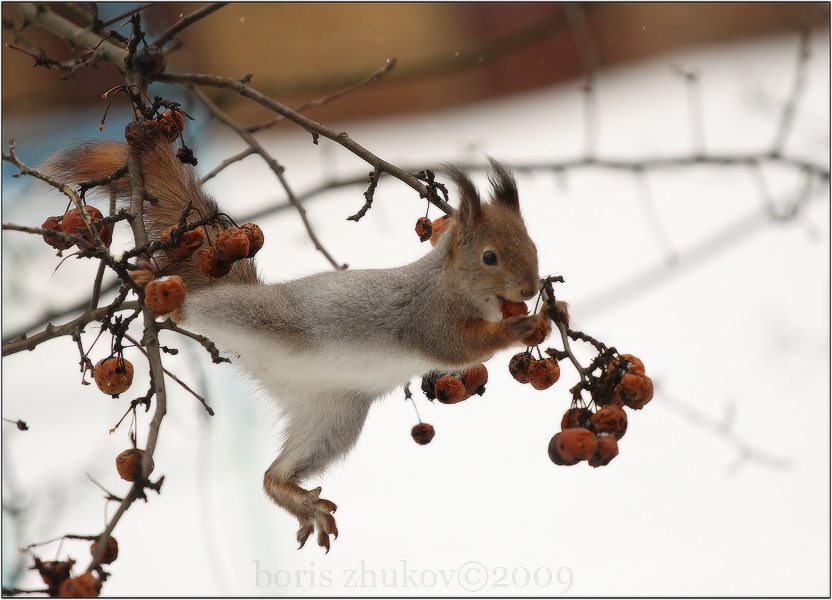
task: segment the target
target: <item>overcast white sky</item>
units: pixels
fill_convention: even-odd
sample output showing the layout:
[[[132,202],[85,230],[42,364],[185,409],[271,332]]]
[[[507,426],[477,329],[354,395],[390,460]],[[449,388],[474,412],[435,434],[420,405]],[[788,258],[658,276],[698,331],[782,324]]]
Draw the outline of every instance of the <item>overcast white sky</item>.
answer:
[[[408,435],[417,416],[400,391],[374,406],[356,450],[318,481],[325,497],[337,503],[338,538],[327,556],[310,541],[302,551],[294,549],[295,521],[269,502],[261,490],[262,473],[276,455],[278,427],[267,403],[226,367],[212,367],[202,351],[170,336],[162,342],[185,349],[167,366],[205,392],[218,415],[207,419],[197,402],[173,385],[158,449],[156,474],[165,474],[163,493],[133,507],[116,529],[121,554],[104,589],[105,595],[458,595],[473,591],[489,595],[829,595],[829,188],[821,185],[793,219],[775,224],[765,217],[758,179],[751,168],[702,166],[635,174],[591,169],[518,176],[523,211],[539,250],[542,273],[564,275],[558,297],[570,302],[573,326],[643,360],[657,387],[654,401],[631,417],[618,457],[606,468],[556,467],[545,451],[568,405],[576,373],[565,363],[561,382],[544,393],[513,382],[506,370],[511,351],[492,358],[486,395],[454,406],[432,405],[415,393],[420,415],[438,432],[430,446],[417,446]],[[112,467],[116,454],[129,445],[126,426],[108,435],[126,406],[80,384],[75,345],[67,338],[3,360],[3,415],[30,423],[28,433],[4,426],[4,508],[22,504],[21,531],[4,511],[4,585],[17,557],[15,547],[69,533],[98,533],[109,513],[86,472],[117,495],[128,490]],[[685,156],[691,147],[685,82],[673,68],[697,71],[703,95],[706,150],[712,154],[768,151],[794,76],[799,39],[793,36],[683,52],[599,73],[599,156],[624,159]],[[431,166],[448,160],[479,161],[486,152],[512,164],[579,159],[584,149],[580,82],[436,114],[348,124],[351,138],[401,167]],[[357,268],[400,265],[427,252],[411,229],[425,207],[408,187],[389,180],[380,184],[373,209],[359,224],[343,221],[363,204],[361,187],[334,191],[309,203],[309,214],[319,236],[337,259]],[[58,260],[44,244],[19,234],[3,234],[3,323],[11,330],[45,309],[85,295],[95,268],[70,259],[53,275]],[[806,84],[785,153],[829,165],[829,38],[815,36]],[[369,169],[340,148],[297,131],[267,142],[299,193],[331,174],[362,174]],[[284,279],[328,268],[291,211],[260,220],[267,241],[257,260],[268,280]],[[214,180],[211,187],[231,215],[243,215],[282,196],[272,174],[252,157]],[[4,164],[4,221],[38,226],[61,201],[24,197]],[[243,145],[210,129],[193,140],[205,171]],[[797,173],[772,163],[762,170],[776,206],[785,206],[801,184]],[[77,136],[95,136],[98,117],[81,114]],[[62,549],[85,563],[86,546],[67,542]],[[663,267],[670,274],[654,284],[638,276]],[[138,431],[142,445],[150,415],[140,415]],[[25,129],[11,123],[19,147],[25,145]],[[37,578],[29,573],[16,585],[34,587]],[[136,376],[137,395],[146,390],[146,379]],[[758,453],[742,461],[742,448]]]

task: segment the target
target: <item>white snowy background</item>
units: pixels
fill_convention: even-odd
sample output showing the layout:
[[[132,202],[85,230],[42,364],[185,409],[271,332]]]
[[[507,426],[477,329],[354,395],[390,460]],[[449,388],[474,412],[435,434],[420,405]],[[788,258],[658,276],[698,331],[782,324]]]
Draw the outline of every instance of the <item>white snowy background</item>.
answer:
[[[420,416],[437,428],[433,443],[419,447],[409,436],[417,416],[400,391],[374,405],[359,443],[346,460],[310,484],[338,504],[339,536],[328,555],[311,541],[299,552],[294,541],[296,521],[270,503],[261,490],[262,473],[276,455],[278,426],[271,407],[227,367],[212,365],[203,349],[163,333],[163,343],[183,349],[165,365],[206,395],[217,414],[210,419],[195,400],[170,380],[168,410],[157,449],[155,476],[165,474],[163,492],[133,506],[114,531],[121,547],[103,595],[448,595],[551,596],[686,595],[829,595],[829,185],[818,184],[792,220],[771,220],[754,170],[746,166],[699,166],[634,172],[593,168],[517,174],[523,211],[538,248],[542,273],[564,275],[555,291],[571,305],[572,326],[643,360],[656,386],[655,399],[633,414],[618,457],[606,468],[554,466],[545,451],[569,403],[576,374],[567,361],[559,384],[542,393],[512,381],[506,367],[511,350],[491,359],[486,394],[455,406],[433,405],[414,392]],[[3,425],[3,585],[39,586],[32,571],[15,580],[20,546],[70,533],[99,533],[114,510],[86,474],[117,495],[129,490],[113,468],[115,454],[128,447],[127,423],[109,435],[131,395],[112,401],[93,386],[81,386],[76,344],[64,337],[3,359],[3,417],[27,421],[29,432]],[[623,160],[691,156],[688,87],[679,69],[698,73],[703,102],[705,152],[741,156],[769,151],[794,81],[800,38],[787,36],[668,54],[597,74],[597,157]],[[447,161],[481,162],[486,153],[513,164],[567,161],[584,157],[583,82],[572,83],[444,112],[333,125],[378,155],[399,166],[423,168]],[[395,266],[427,252],[412,230],[425,205],[410,188],[388,178],[379,185],[373,208],[359,224],[344,221],[363,204],[363,186],[335,189],[306,204],[315,230],[335,258],[355,268]],[[50,309],[86,298],[96,267],[70,258],[59,267],[53,251],[31,235],[3,232],[3,326],[11,332]],[[805,84],[783,153],[829,167],[829,37],[813,37]],[[364,175],[370,168],[324,138],[315,147],[305,131],[286,131],[265,140],[299,194],[331,177]],[[267,280],[287,279],[330,267],[312,246],[295,211],[287,210],[259,220],[267,240],[257,262]],[[243,216],[284,197],[272,173],[254,157],[223,171],[209,186],[232,216]],[[37,162],[26,150],[37,143],[44,156],[74,136],[97,136],[98,113],[77,113],[38,123],[6,121],[4,139],[14,137],[23,161]],[[3,221],[36,226],[64,204],[57,196],[38,195],[4,163]],[[219,128],[202,127],[191,138],[204,173],[244,146]],[[798,172],[772,163],[761,169],[776,208],[787,206],[802,185]],[[87,543],[66,541],[37,549],[43,559],[69,555],[87,564]],[[139,445],[143,444],[151,413],[138,416]],[[148,379],[139,366],[133,390],[144,394]],[[109,352],[104,339],[91,350],[93,361]],[[82,339],[88,349],[97,332],[92,326]],[[144,361],[134,349],[125,355],[138,366]],[[593,354],[574,343],[585,365]]]

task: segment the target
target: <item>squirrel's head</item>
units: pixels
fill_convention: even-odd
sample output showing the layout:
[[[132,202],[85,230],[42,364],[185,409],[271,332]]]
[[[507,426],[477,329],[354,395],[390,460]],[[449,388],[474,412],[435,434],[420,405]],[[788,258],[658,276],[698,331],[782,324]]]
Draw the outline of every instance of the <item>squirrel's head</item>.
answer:
[[[507,166],[489,157],[490,167],[488,175],[492,188],[491,202],[483,203],[468,174],[454,166],[444,166],[443,170],[458,186],[461,199],[447,247],[453,271],[465,282],[466,292],[487,320],[500,321],[504,301],[520,302],[532,298],[538,291],[539,282],[537,250],[529,236],[520,212],[518,192],[514,177]]]

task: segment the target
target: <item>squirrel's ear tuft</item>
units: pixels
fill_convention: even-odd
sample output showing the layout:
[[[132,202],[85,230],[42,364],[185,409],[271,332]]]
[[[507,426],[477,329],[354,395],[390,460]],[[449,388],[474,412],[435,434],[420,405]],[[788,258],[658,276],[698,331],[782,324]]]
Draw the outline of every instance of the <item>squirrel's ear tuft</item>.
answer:
[[[496,160],[489,156],[488,160],[491,168],[488,175],[491,184],[493,189],[493,200],[508,208],[519,211],[519,198],[515,179],[509,167],[505,164]]]
[[[445,164],[441,166],[441,171],[454,181],[458,188],[461,199],[459,208],[457,212],[459,222],[461,227],[465,228],[481,220],[481,199],[469,175],[457,166]]]

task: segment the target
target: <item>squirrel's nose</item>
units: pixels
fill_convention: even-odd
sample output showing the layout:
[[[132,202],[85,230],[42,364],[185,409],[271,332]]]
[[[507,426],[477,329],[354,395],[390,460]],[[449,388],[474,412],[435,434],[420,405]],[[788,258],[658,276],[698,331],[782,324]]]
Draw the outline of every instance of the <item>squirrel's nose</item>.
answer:
[[[537,280],[535,280],[534,284],[528,284],[520,288],[520,293],[523,299],[524,300],[528,300],[535,296],[538,290]]]

